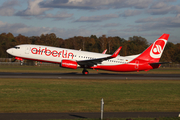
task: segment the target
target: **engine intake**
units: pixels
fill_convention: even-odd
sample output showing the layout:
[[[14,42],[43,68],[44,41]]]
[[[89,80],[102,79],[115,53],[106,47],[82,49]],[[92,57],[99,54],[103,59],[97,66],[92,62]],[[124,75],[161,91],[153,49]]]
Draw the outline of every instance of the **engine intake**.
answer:
[[[73,69],[77,69],[78,64],[77,63],[76,61],[68,60],[62,60],[61,65],[61,67]]]

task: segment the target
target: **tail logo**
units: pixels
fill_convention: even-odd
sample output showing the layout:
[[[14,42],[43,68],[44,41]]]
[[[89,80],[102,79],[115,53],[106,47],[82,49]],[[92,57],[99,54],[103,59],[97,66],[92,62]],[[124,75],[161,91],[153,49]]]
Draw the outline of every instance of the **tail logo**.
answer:
[[[159,39],[155,42],[154,43],[152,47],[150,52],[150,56],[153,58],[160,58],[162,54],[164,47],[167,41],[163,39]]]
[[[160,45],[156,45],[153,49],[152,53],[153,51],[153,54],[160,54],[162,51],[162,47]]]

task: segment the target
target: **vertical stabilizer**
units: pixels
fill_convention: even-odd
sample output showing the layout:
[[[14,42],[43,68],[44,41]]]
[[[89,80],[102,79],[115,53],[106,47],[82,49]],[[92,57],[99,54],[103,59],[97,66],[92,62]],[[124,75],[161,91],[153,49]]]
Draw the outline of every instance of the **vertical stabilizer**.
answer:
[[[166,45],[167,41],[169,37],[169,34],[163,34],[160,38],[156,40],[153,44],[148,47],[145,51],[132,61],[130,62],[135,62],[137,60],[140,62],[147,62],[152,63],[159,62],[160,59]]]

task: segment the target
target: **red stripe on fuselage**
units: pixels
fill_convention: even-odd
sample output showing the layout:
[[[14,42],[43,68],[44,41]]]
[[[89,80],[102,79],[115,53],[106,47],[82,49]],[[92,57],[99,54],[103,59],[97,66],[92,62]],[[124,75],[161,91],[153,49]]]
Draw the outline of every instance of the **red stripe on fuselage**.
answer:
[[[142,64],[138,64],[138,67],[137,64],[129,64],[131,63],[127,64],[115,65],[100,65],[93,67],[90,68],[97,69],[107,70],[111,71],[124,72],[139,71],[145,71],[157,68],[159,68],[160,65],[152,66],[147,63]]]
[[[160,66],[159,64],[155,65],[150,65],[147,63],[142,64],[138,64],[138,68],[137,69],[137,64],[133,64],[129,63],[128,64],[114,65],[99,65],[94,67],[90,67],[88,68],[95,69],[99,69],[111,71],[124,72],[139,71],[144,71],[142,70],[146,71],[157,68],[161,67]],[[43,60],[28,58],[20,57],[23,59],[31,60],[35,61],[46,62],[50,63],[61,64],[61,62],[57,62],[51,61]]]

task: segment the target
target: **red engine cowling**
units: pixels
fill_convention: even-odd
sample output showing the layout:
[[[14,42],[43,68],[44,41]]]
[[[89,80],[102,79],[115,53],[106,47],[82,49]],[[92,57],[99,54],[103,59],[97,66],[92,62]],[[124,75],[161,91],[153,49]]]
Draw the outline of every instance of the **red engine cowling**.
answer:
[[[78,64],[77,63],[76,61],[66,60],[62,60],[61,64],[61,68],[62,67],[73,69],[77,69]]]
[[[15,57],[16,61],[17,60],[23,61],[23,59],[19,57]]]

